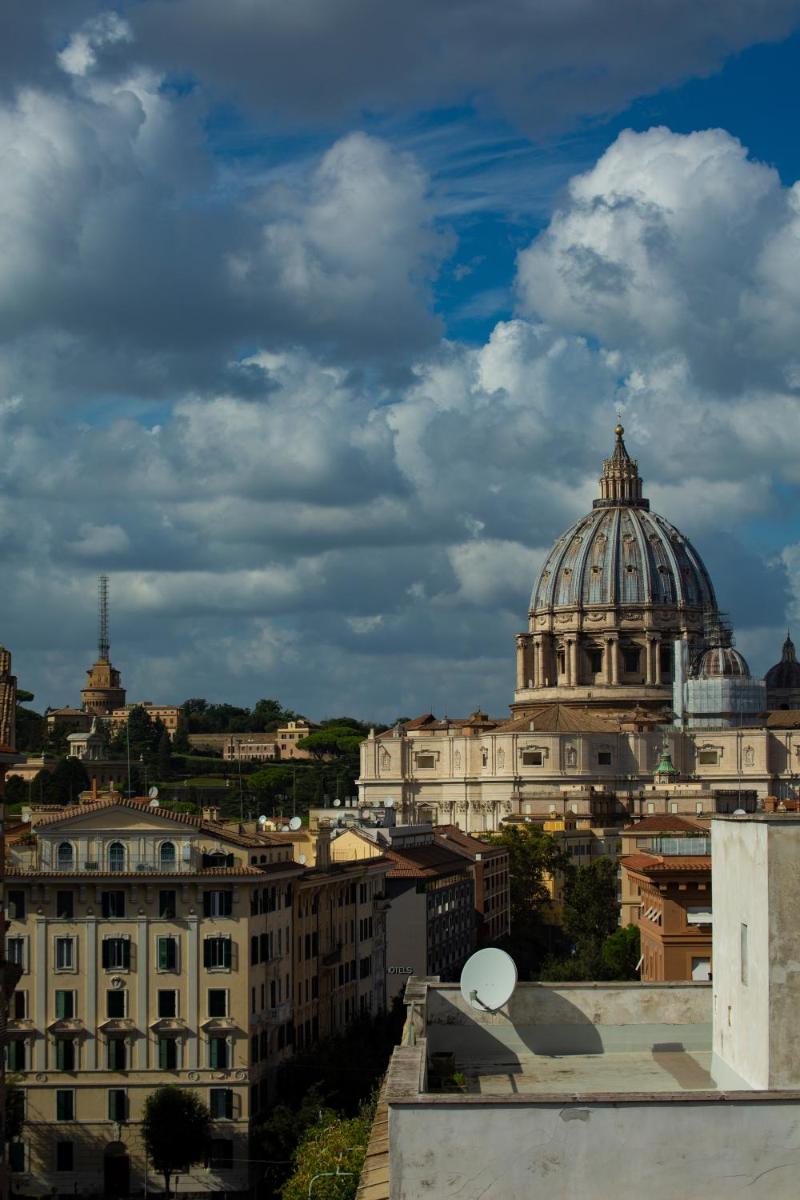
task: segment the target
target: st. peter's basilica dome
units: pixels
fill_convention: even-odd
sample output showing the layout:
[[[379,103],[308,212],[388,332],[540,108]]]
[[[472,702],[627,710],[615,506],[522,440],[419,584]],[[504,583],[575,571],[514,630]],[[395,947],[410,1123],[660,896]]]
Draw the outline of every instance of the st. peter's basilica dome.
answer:
[[[649,501],[643,497],[638,465],[625,448],[622,425],[617,425],[613,455],[604,461],[599,493],[592,509],[560,537],[545,560],[531,598],[528,633],[518,635],[516,709],[533,702],[554,701],[627,708],[632,702],[660,708],[669,704],[674,673],[673,642],[683,638],[691,657],[704,648],[703,629],[716,617],[717,603],[710,577],[694,545],[665,518],[650,511]]]

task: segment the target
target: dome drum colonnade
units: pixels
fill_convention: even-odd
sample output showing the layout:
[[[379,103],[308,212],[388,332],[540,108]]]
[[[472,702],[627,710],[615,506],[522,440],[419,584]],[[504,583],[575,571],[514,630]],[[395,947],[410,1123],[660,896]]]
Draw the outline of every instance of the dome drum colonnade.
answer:
[[[704,625],[718,610],[711,579],[694,547],[673,525],[650,510],[649,501],[644,498],[637,463],[628,454],[623,439],[624,429],[617,425],[614,452],[604,463],[599,495],[591,512],[579,520],[557,541],[544,564],[531,599],[528,632],[517,635],[517,666],[514,710],[520,714],[528,705],[555,702],[627,707],[633,702],[657,709],[670,706],[674,673],[672,642],[677,639],[686,640],[690,655],[703,644]]]

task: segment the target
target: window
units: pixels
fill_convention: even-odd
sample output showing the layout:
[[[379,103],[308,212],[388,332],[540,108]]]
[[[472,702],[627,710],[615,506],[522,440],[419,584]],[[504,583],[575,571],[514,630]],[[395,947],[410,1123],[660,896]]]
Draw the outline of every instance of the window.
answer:
[[[158,1039],[158,1050],[159,1068],[162,1070],[173,1070],[177,1069],[177,1041],[175,1037],[169,1036],[160,1036]]]
[[[161,844],[159,854],[159,862],[161,870],[174,870],[177,857],[175,843],[168,841]]]
[[[26,915],[25,894],[23,890],[9,890],[7,893],[7,915],[10,920],[24,920]]]
[[[125,892],[121,890],[116,890],[112,891],[103,891],[101,897],[102,913],[103,919],[114,918],[124,918],[125,914]]]
[[[124,845],[120,842],[113,842],[108,849],[108,867],[109,871],[121,871],[125,870],[126,862],[126,853]]]
[[[123,990],[107,990],[106,995],[106,1013],[108,1018],[125,1018],[126,1014],[126,999],[127,993]]]
[[[26,1160],[26,1144],[20,1141],[12,1141],[9,1145],[9,1160],[10,1170],[14,1173],[24,1172]]]
[[[225,1069],[229,1066],[228,1059],[228,1046],[225,1036],[211,1036],[209,1039],[209,1068]]]
[[[75,1044],[73,1038],[69,1037],[57,1037],[55,1042],[56,1054],[56,1069],[66,1071],[75,1071]]]
[[[641,652],[639,647],[628,647],[623,649],[622,653],[623,661],[623,669],[625,673],[638,673],[641,669]]]
[[[227,989],[218,989],[208,989],[207,998],[208,1017],[224,1017],[228,1015],[228,993]]]
[[[171,919],[175,917],[176,913],[176,891],[172,889],[159,890],[159,900],[158,913],[160,919]]]
[[[177,992],[174,990],[158,990],[158,1014],[159,1018],[175,1018],[177,1015]]]
[[[612,761],[612,756],[611,751],[605,750],[600,750],[597,754],[597,761],[598,765],[611,765]]]
[[[68,842],[62,842],[57,846],[56,857],[57,869],[62,870],[71,870],[74,866],[74,850],[72,844]]]
[[[74,938],[70,937],[55,937],[55,967],[56,971],[75,971],[75,945]]]
[[[25,969],[25,937],[11,937],[6,939],[6,956],[8,961]]]
[[[740,980],[743,985],[748,985],[749,966],[748,961],[748,926],[743,923],[740,926]]]
[[[56,1119],[59,1121],[70,1121],[74,1120],[75,1111],[74,1106],[74,1091],[71,1089],[56,1089]]]
[[[20,1038],[10,1038],[7,1043],[7,1065],[10,1071],[22,1071],[26,1070],[26,1044],[24,1039]]]
[[[74,1143],[71,1141],[56,1141],[56,1171],[63,1172],[71,1172],[74,1168]]]
[[[117,1122],[126,1122],[128,1116],[127,1093],[125,1089],[114,1088],[108,1090],[108,1119]]]
[[[102,944],[102,967],[108,970],[128,970],[130,966],[130,939],[126,937],[114,937],[112,938],[104,938]]]
[[[711,966],[709,958],[701,957],[692,957],[691,962],[691,976],[693,981],[699,981],[708,982],[711,978]]]
[[[108,1039],[107,1048],[107,1069],[115,1071],[122,1071],[126,1069],[127,1060],[126,1045],[124,1038],[120,1037],[112,1037]]]
[[[204,938],[204,965],[207,969],[230,970],[232,958],[232,945],[230,937],[216,936]]]
[[[74,916],[74,893],[70,890],[60,890],[56,892],[56,917],[59,919],[71,920]]]
[[[711,925],[711,904],[691,904],[686,906],[686,925]]]
[[[168,971],[173,972],[178,970],[178,941],[176,937],[167,935],[157,937],[157,969],[160,971]]]
[[[523,765],[532,765],[539,766],[543,765],[543,751],[522,751],[522,761]]]
[[[602,649],[589,649],[588,654],[589,668],[591,673],[596,675],[602,673],[603,661]]]
[[[233,1139],[211,1139],[211,1149],[210,1164],[213,1170],[231,1170],[233,1167]]]
[[[55,995],[55,1013],[57,1019],[70,1019],[75,1017],[75,993],[71,990],[56,990]]]
[[[427,769],[435,767],[435,755],[431,753],[417,753],[415,756],[415,767]]]
[[[213,1119],[232,1119],[233,1115],[233,1089],[229,1088],[210,1088],[209,1104],[210,1114]]]
[[[24,1020],[27,1016],[27,1005],[28,993],[24,990],[15,990],[12,997],[12,1018],[16,1020]]]
[[[203,895],[204,911],[204,917],[227,917],[232,915],[232,889],[220,889],[216,890],[206,890]]]
[[[703,749],[698,752],[698,763],[705,765],[714,765],[718,764],[719,758],[719,752],[715,749]]]

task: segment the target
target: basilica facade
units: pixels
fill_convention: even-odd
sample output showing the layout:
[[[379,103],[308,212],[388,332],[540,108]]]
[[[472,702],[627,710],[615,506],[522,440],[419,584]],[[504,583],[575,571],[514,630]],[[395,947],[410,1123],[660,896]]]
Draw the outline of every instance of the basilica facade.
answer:
[[[360,803],[380,806],[390,801],[407,824],[426,819],[478,832],[496,830],[505,821],[559,817],[608,824],[651,813],[697,814],[759,808],[767,797],[793,798],[800,787],[800,713],[792,707],[800,687],[786,661],[794,658],[794,646],[784,646],[782,670],[767,673],[772,686],[753,678],[718,605],[711,578],[696,548],[672,523],[649,508],[636,461],[630,457],[618,424],[612,454],[603,463],[599,495],[592,508],[558,539],[547,557],[532,592],[526,631],[516,637],[516,684],[509,718],[495,719],[478,710],[466,718],[438,720],[430,712],[365,741],[361,747]]]

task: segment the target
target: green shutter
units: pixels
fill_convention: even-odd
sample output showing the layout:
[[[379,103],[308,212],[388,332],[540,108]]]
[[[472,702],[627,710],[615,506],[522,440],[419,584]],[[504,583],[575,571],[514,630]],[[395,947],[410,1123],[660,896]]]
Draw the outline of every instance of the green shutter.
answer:
[[[55,998],[57,1002],[55,1006],[57,1019],[64,1019],[67,1015],[66,992],[62,990],[57,990]]]

